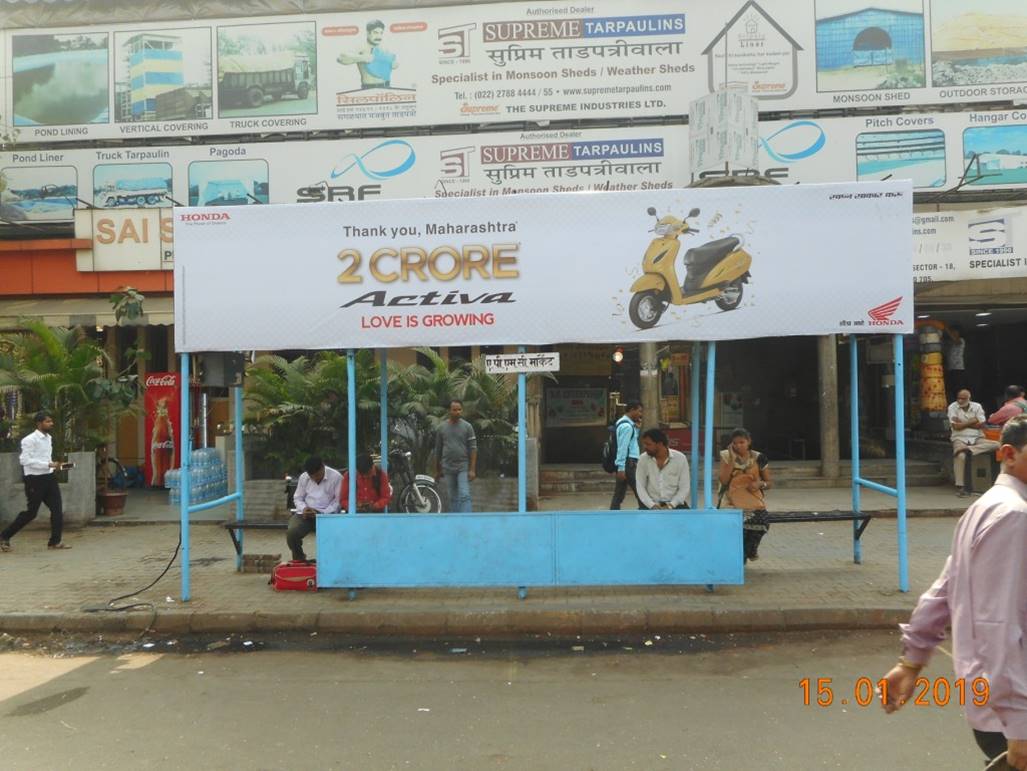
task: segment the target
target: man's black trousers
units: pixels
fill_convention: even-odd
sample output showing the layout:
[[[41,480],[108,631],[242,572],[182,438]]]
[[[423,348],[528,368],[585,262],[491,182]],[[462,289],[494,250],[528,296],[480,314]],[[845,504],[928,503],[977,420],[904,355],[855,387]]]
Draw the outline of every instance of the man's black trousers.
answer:
[[[25,477],[25,489],[27,500],[27,510],[20,512],[13,522],[0,534],[0,539],[9,540],[37,516],[40,506],[45,503],[51,514],[51,533],[48,545],[55,545],[61,542],[63,525],[63,513],[61,493],[56,473],[41,475],[29,475]]]

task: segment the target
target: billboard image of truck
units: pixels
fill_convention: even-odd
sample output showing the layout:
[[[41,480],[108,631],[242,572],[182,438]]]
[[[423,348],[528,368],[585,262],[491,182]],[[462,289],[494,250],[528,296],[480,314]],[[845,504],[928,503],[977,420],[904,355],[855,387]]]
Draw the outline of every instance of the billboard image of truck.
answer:
[[[262,106],[266,100],[276,101],[288,96],[293,96],[304,101],[310,93],[310,65],[306,57],[287,53],[222,57],[219,63],[219,100],[223,107],[242,107],[256,108]]]
[[[107,164],[97,165],[94,169],[94,181],[93,204],[99,208],[142,207],[165,207],[173,205],[169,197],[172,191],[172,169],[169,163],[142,163],[140,164]]]
[[[288,23],[219,27],[218,32],[218,109],[220,117],[316,113],[316,46],[313,22]]]

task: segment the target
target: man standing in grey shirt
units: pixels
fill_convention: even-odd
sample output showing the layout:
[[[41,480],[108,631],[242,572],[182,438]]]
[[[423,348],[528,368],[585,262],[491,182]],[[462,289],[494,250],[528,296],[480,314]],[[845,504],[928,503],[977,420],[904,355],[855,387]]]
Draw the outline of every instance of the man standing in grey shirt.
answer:
[[[475,433],[470,423],[462,419],[463,405],[460,400],[454,399],[450,402],[448,419],[437,429],[435,448],[437,478],[446,477],[448,494],[451,507],[454,512],[470,512],[472,509],[469,483],[476,478],[477,445]]]

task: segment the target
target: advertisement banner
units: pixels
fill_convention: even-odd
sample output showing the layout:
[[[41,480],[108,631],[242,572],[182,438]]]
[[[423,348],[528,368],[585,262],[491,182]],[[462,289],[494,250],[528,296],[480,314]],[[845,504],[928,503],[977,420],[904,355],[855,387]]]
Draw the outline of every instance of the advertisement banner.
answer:
[[[146,484],[152,487],[163,487],[166,472],[180,466],[180,441],[181,433],[179,401],[179,375],[175,373],[149,373],[144,380],[145,426],[146,445],[148,449],[145,459]]]
[[[161,245],[166,249],[166,223],[173,202],[195,206],[250,206],[268,203],[345,202],[361,200],[485,196],[521,193],[645,190],[687,186],[696,177],[766,175],[784,184],[912,179],[915,191],[943,191],[956,185],[969,165],[966,189],[1014,189],[1027,186],[1027,109],[772,121],[759,123],[759,155],[756,164],[716,165],[694,175],[690,172],[688,125],[671,125],[610,129],[571,129],[426,136],[161,147],[126,147],[113,149],[29,150],[0,153],[0,169],[8,184],[0,194],[1,219],[12,222],[71,220],[79,199],[101,209],[160,207],[170,210],[162,220]]]
[[[760,154],[758,167],[751,169],[734,166],[728,172],[737,175],[762,173],[781,182],[876,181],[887,179],[911,179],[916,191],[943,191],[957,186],[966,175],[966,190],[1013,189],[1027,185],[1027,109],[1020,108],[1012,110],[905,114],[760,122],[759,127]],[[724,175],[724,169],[712,168],[698,177]]]
[[[605,425],[607,420],[607,390],[602,388],[570,388],[548,387],[545,391],[545,423],[548,428],[557,428],[595,426]]]
[[[484,198],[359,202],[346,206],[300,206],[176,209],[174,214],[176,350],[183,352],[266,349],[407,347],[419,345],[540,345],[571,342],[710,340],[862,331],[908,332],[912,321],[912,190],[907,182],[653,191]]]
[[[913,218],[915,252],[913,270],[916,284],[943,281],[1021,277],[1027,274],[1027,207],[978,211],[964,210],[914,214]]]
[[[587,4],[554,0],[406,9],[6,31],[3,116],[9,116],[23,143],[166,136],[243,134],[436,125],[455,125],[684,115],[690,102],[727,85],[739,85],[759,100],[763,112],[1018,101],[1027,96],[1027,5],[1007,0],[893,0],[745,0],[684,5],[672,0],[594,0]]]
[[[0,152],[0,169],[9,183],[0,195],[5,221],[72,220],[78,198],[99,209],[157,207],[169,210],[175,202],[196,206],[237,207],[276,203],[344,202],[390,198],[497,196],[506,194],[603,190],[667,189],[687,184],[687,131],[685,126],[649,126],[640,128],[487,133],[474,135],[430,136],[170,147]],[[164,242],[163,223],[156,243]]]

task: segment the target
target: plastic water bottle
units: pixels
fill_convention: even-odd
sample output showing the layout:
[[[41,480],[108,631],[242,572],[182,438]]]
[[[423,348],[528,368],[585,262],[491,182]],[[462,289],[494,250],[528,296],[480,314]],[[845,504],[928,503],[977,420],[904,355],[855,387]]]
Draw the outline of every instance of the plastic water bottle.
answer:
[[[169,470],[165,475],[165,486],[169,491],[169,503],[176,506],[180,500],[180,471],[176,470]]]

